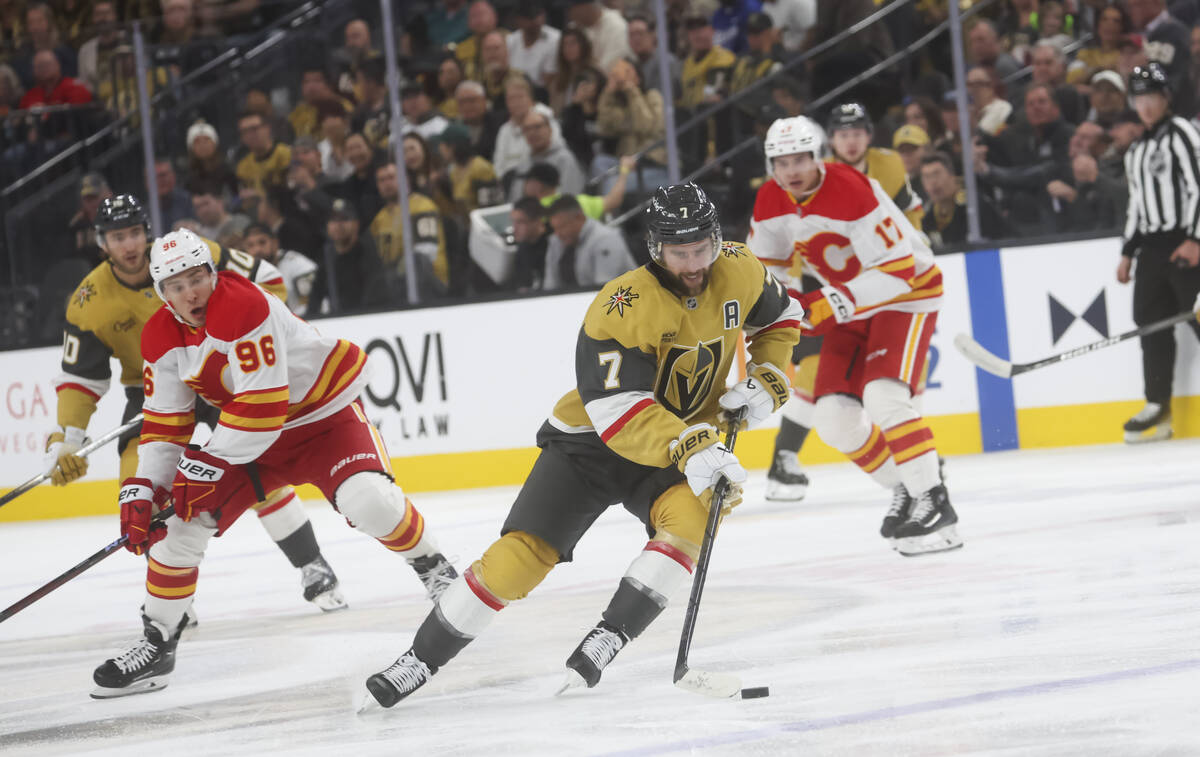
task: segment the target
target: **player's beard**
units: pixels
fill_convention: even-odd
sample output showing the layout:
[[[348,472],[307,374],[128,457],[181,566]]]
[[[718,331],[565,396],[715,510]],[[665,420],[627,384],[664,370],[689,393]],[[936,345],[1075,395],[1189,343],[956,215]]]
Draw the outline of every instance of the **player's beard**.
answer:
[[[680,276],[667,271],[677,292],[685,296],[696,297],[703,293],[706,289],[709,283],[711,275],[711,266],[703,271],[703,275],[698,284],[690,284]]]
[[[149,280],[149,247],[148,245],[132,265],[124,262],[125,255],[113,255],[105,252],[112,266],[122,275],[131,279],[139,277]]]

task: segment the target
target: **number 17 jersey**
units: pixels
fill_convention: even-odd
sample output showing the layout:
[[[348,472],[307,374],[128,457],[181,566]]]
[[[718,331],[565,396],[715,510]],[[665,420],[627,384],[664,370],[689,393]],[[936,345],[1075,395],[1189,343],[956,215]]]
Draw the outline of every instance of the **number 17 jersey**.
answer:
[[[752,252],[798,293],[800,274],[809,275],[851,297],[856,308],[851,320],[864,320],[881,311],[934,312],[941,308],[942,276],[924,239],[877,183],[846,164],[826,164],[824,181],[813,194],[798,202],[772,178],[759,188],[747,244]]]

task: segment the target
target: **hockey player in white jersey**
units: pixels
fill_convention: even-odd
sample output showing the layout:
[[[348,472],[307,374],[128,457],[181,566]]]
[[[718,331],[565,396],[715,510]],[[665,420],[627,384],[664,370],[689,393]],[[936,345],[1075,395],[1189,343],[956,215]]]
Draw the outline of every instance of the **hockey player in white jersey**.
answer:
[[[137,474],[123,482],[119,497],[122,533],[134,553],[150,552],[143,612],[144,638],[94,670],[95,698],[107,698],[163,688],[174,665],[174,653],[186,609],[196,589],[200,564],[210,537],[221,534],[266,492],[288,483],[313,483],[353,526],[406,558],[434,600],[457,575],[427,534],[422,516],[393,481],[389,457],[376,428],[367,420],[358,397],[367,382],[365,351],[347,340],[325,337],[289,311],[285,304],[242,276],[217,271],[207,244],[189,231],[177,231],[155,241],[150,252],[150,271],[156,292],[167,303],[152,316],[142,332],[144,419]],[[219,422],[204,447],[189,446],[198,395],[220,409]],[[154,504],[170,498],[175,513],[162,524],[151,519]]]
[[[805,334],[824,336],[813,386],[813,424],[824,441],[845,454],[871,477],[894,493],[880,532],[901,554],[912,555],[960,547],[955,514],[941,479],[933,434],[912,400],[924,369],[942,295],[942,276],[920,234],[877,183],[847,165],[821,162],[821,130],[805,116],[777,120],[768,131],[765,148],[770,179],[760,191],[748,243],[760,259],[790,273],[789,283],[796,285],[799,271],[814,277],[822,286],[809,292],[791,291],[806,309]]]
[[[245,251],[256,258],[267,262],[275,266],[283,276],[287,287],[287,305],[292,312],[299,314],[305,312],[318,268],[317,264],[301,253],[295,250],[281,249],[278,237],[274,231],[265,224],[256,223],[249,226],[245,231],[243,244]]]

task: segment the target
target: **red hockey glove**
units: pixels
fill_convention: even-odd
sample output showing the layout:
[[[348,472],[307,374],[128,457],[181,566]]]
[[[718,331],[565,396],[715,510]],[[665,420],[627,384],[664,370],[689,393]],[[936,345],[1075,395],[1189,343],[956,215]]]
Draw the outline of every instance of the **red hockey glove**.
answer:
[[[802,333],[813,336],[822,335],[832,329],[836,325],[850,320],[854,314],[856,306],[852,298],[847,294],[833,287],[828,286],[801,295],[798,299],[805,311],[805,316],[802,326]]]
[[[152,523],[152,517],[155,511],[155,503],[156,495],[149,479],[132,477],[125,480],[119,493],[120,521],[121,535],[129,538],[124,547],[135,554],[142,555],[155,543],[165,537],[168,528],[162,522]],[[158,501],[166,500],[166,492],[160,489],[157,497]]]
[[[216,512],[244,485],[248,484],[248,478],[242,468],[201,450],[188,448],[180,459],[172,489],[172,497],[177,515],[187,522],[201,512]]]

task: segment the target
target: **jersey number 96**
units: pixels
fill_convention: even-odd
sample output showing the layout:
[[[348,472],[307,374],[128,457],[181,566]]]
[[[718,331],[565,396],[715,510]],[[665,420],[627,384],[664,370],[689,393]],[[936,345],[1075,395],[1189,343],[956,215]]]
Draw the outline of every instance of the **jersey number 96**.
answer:
[[[257,344],[250,340],[239,342],[235,347],[235,354],[239,361],[241,370],[246,374],[257,370],[264,363],[268,366],[273,366],[276,361],[276,354],[273,347],[273,337],[268,334],[260,338]]]

